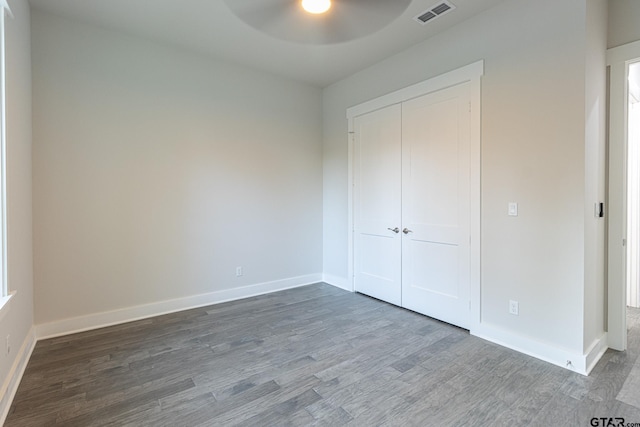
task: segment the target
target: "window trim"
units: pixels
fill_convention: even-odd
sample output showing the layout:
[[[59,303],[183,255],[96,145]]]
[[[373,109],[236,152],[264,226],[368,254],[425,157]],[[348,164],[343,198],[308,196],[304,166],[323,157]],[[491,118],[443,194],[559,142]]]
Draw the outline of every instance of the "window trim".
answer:
[[[0,321],[9,309],[9,302],[16,292],[9,292],[7,269],[7,244],[6,175],[6,81],[5,42],[5,16],[13,17],[12,13],[6,0],[0,0],[0,110],[0,234],[0,278],[1,282],[0,287]]]

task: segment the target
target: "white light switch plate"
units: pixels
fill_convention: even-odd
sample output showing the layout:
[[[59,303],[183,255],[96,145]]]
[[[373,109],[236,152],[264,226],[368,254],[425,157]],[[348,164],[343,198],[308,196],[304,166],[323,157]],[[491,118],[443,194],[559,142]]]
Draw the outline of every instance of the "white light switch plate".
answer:
[[[518,204],[514,202],[510,202],[508,205],[508,215],[511,216],[518,216]]]

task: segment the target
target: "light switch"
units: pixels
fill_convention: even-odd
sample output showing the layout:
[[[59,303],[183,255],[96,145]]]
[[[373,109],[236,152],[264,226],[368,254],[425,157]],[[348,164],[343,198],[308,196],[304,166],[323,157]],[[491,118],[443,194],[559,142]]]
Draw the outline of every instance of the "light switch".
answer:
[[[509,202],[508,207],[508,215],[511,216],[518,216],[518,204],[514,202]]]
[[[599,202],[595,204],[595,217],[598,218],[603,218],[604,216],[604,203],[600,202]]]

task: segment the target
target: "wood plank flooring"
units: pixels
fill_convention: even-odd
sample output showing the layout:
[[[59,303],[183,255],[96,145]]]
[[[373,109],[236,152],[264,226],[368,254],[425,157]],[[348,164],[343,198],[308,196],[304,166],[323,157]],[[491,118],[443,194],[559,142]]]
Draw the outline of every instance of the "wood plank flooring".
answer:
[[[325,284],[314,285],[39,342],[34,351],[10,411],[6,426],[314,426],[462,426],[512,426],[589,425],[591,417],[624,417],[627,422],[640,423],[640,409],[615,399],[638,357],[640,346],[640,315],[630,326],[630,349],[625,352],[608,351],[589,378],[470,336],[466,331],[358,294],[349,293]]]

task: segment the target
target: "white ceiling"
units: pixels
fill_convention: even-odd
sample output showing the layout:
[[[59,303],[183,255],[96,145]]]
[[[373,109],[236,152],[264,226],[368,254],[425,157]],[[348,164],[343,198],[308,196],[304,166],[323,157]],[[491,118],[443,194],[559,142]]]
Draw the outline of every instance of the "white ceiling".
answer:
[[[457,8],[424,26],[414,21],[413,17],[437,4],[438,0],[413,0],[404,13],[385,27],[367,36],[347,42],[321,45],[289,42],[270,36],[251,27],[234,15],[223,0],[28,0],[33,8],[72,18],[93,24],[198,52],[323,87],[337,81],[409,47],[500,3],[505,0],[450,0]],[[346,18],[366,26],[358,20],[358,15]]]

